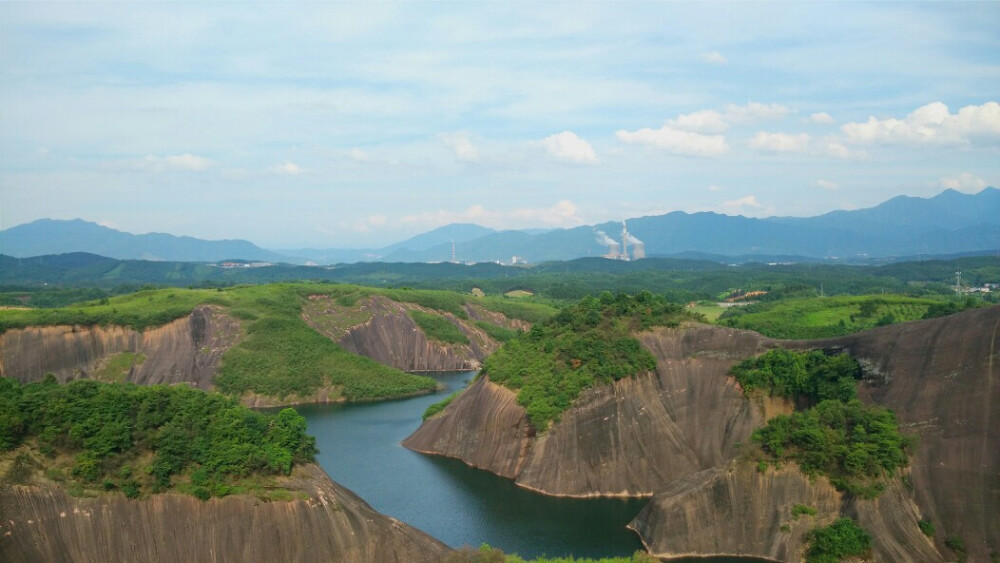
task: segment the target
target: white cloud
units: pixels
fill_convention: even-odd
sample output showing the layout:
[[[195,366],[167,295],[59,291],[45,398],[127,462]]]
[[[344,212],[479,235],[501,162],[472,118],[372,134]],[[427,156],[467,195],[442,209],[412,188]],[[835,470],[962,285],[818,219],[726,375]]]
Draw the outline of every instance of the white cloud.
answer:
[[[810,115],[810,121],[814,123],[821,124],[833,124],[835,121],[833,117],[829,114],[825,112],[818,112]]]
[[[649,146],[665,150],[671,153],[690,156],[711,157],[719,156],[727,152],[729,148],[724,135],[706,135],[694,132],[680,130],[667,125],[657,129],[644,128],[633,132],[622,130],[616,131],[616,137],[624,143]]]
[[[730,127],[722,114],[714,110],[701,110],[688,114],[684,114],[680,115],[675,119],[668,121],[668,125],[686,131],[690,131],[702,133],[723,133]]]
[[[301,167],[294,163],[289,161],[287,161],[279,165],[272,167],[270,170],[275,173],[280,174],[294,175],[298,175],[304,172],[304,171]]]
[[[479,159],[479,153],[476,147],[472,143],[468,133],[464,132],[454,132],[450,133],[443,133],[438,136],[442,141],[455,155],[456,159],[462,162],[477,162]]]
[[[716,51],[708,52],[700,54],[701,60],[710,64],[723,65],[727,63],[727,59],[723,55]]]
[[[760,150],[772,152],[780,152],[803,153],[809,149],[811,139],[809,135],[805,134],[800,134],[794,135],[782,133],[772,133],[760,131],[750,140],[749,145],[753,148]]]
[[[980,106],[971,105],[960,109],[957,114],[951,114],[947,106],[941,102],[934,102],[916,109],[902,119],[889,118],[880,120],[872,116],[867,122],[861,123],[855,122],[845,124],[840,128],[848,142],[863,144],[936,145],[969,145],[978,141],[995,142],[1000,141],[1000,105],[996,102],[988,102]]]
[[[772,215],[774,211],[772,207],[760,203],[754,195],[748,195],[738,199],[726,201],[722,203],[720,207],[723,213],[750,216],[761,216]]]
[[[951,189],[967,193],[976,193],[987,187],[988,183],[982,178],[969,173],[962,173],[954,177],[943,177],[939,179],[938,183],[941,188]]]
[[[814,186],[818,187],[822,189],[831,191],[839,189],[839,185],[835,182],[823,179],[819,179],[814,182]]]
[[[723,190],[723,188],[717,185],[712,184],[714,185],[709,185],[707,189],[711,192],[718,192]]]
[[[574,227],[584,224],[584,219],[580,216],[578,207],[571,200],[562,200],[551,206],[531,208],[525,207],[507,211],[490,210],[481,205],[473,205],[460,212],[441,210],[406,216],[401,219],[401,224],[418,226],[424,228],[431,228],[458,222],[470,222],[489,227],[502,229],[544,227]]]
[[[808,154],[822,156],[832,156],[840,158],[858,158],[866,156],[863,151],[852,151],[839,142],[829,137],[815,139],[804,133],[797,134],[773,133],[762,131],[756,134],[749,142],[750,147],[758,150],[770,152]]]
[[[388,217],[381,214],[374,214],[358,220],[354,223],[353,230],[360,233],[366,233],[383,228],[388,224]]]
[[[597,164],[598,160],[596,153],[588,142],[569,131],[564,132],[547,137],[536,143],[544,148],[549,155],[555,159],[577,163],[588,164]]]

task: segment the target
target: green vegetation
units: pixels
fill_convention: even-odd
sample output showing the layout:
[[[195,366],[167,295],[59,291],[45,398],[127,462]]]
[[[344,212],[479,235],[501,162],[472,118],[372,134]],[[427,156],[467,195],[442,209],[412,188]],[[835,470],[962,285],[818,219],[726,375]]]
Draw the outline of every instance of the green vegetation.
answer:
[[[957,559],[960,563],[967,560],[967,555],[963,540],[959,537],[955,536],[948,536],[945,541],[945,545],[956,554]]]
[[[929,311],[943,305],[943,301],[927,298],[919,298],[894,295],[879,295],[875,296],[852,296],[796,298],[731,308],[721,315],[717,323],[722,325],[751,330],[775,338],[804,339],[834,337],[897,322],[903,322],[925,318]]]
[[[872,540],[871,536],[856,524],[854,520],[849,518],[839,518],[830,525],[816,528],[810,532],[808,539],[808,547],[806,558],[806,563],[837,563],[844,559],[855,557],[866,557],[870,554]]]
[[[141,353],[137,354],[130,352],[124,352],[109,357],[104,366],[94,372],[94,378],[101,381],[110,382],[124,382],[132,366],[141,366],[145,360],[145,355]]]
[[[475,325],[486,333],[490,337],[502,343],[508,342],[517,336],[521,331],[507,328],[485,321],[476,321]]]
[[[775,349],[755,358],[748,359],[734,366],[730,372],[737,380],[745,391],[749,393],[759,389],[773,396],[779,396],[791,399],[804,398],[812,404],[829,399],[848,401],[857,396],[855,380],[861,378],[861,370],[856,360],[845,354],[827,356],[822,351],[796,352],[780,349]]]
[[[445,317],[441,315],[415,310],[408,310],[409,315],[424,333],[427,337],[444,343],[459,344],[469,344],[470,342],[467,336],[453,323]]]
[[[921,531],[925,536],[929,537],[933,537],[935,534],[935,528],[932,522],[928,520],[923,519],[918,521],[918,526]]]
[[[461,391],[457,391],[447,396],[445,399],[429,405],[422,416],[422,420],[426,420],[429,418],[442,411],[458,396]]]
[[[798,517],[802,515],[813,516],[817,515],[817,510],[814,508],[807,505],[799,504],[794,504],[791,510],[791,513],[794,520],[798,520]]]
[[[676,326],[682,318],[691,318],[682,308],[648,292],[633,296],[603,292],[599,298],[589,297],[562,311],[548,322],[536,325],[529,331],[512,340],[484,361],[484,372],[494,382],[518,391],[518,403],[526,408],[530,423],[542,432],[567,409],[584,389],[613,382],[643,372],[655,369],[655,360],[631,334],[657,325]]]
[[[267,487],[266,477],[290,473],[294,464],[312,461],[316,451],[314,438],[306,434],[306,420],[290,408],[273,415],[250,411],[230,399],[181,386],[140,386],[79,380],[60,386],[51,375],[43,382],[24,385],[8,378],[0,378],[0,453],[18,450],[11,469],[19,480],[26,480],[32,464],[46,467],[46,477],[66,482],[71,490],[120,490],[130,497],[175,488],[203,499]],[[46,460],[38,464],[31,452],[36,452]]]
[[[912,440],[900,434],[894,414],[889,409],[865,405],[856,399],[855,379],[860,376],[860,368],[855,360],[845,354],[828,356],[819,351],[803,352],[772,350],[762,355],[737,364],[731,371],[747,393],[762,389],[773,395],[796,399],[805,398],[812,407],[789,415],[779,415],[769,420],[766,426],[754,431],[752,438],[771,459],[779,461],[796,461],[803,472],[809,475],[825,474],[836,488],[867,498],[877,497],[885,487],[881,478],[908,464],[907,450],[912,446]]]
[[[572,556],[564,557],[548,557],[544,556],[534,559],[526,560],[515,554],[506,555],[501,549],[491,547],[487,544],[482,544],[478,549],[466,546],[453,551],[444,559],[444,563],[655,563],[659,560],[641,551],[637,551],[630,557],[616,557],[595,559],[589,558],[576,558]]]
[[[895,417],[889,409],[867,406],[857,400],[848,401],[826,400],[811,408],[788,415],[780,415],[769,420],[766,426],[754,432],[753,439],[761,444],[765,452],[777,459],[795,461],[803,472],[809,475],[822,474],[828,476],[835,487],[868,498],[875,498],[885,488],[880,478],[908,464],[907,450],[912,442],[899,433]]]

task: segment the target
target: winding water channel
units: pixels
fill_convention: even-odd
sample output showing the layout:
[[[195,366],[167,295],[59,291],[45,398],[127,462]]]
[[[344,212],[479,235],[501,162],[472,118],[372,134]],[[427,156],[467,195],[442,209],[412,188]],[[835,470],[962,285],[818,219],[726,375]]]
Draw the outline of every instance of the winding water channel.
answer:
[[[399,442],[418,428],[425,408],[465,384],[475,372],[450,372],[433,375],[446,389],[432,395],[381,403],[349,405],[306,405],[297,409],[308,421],[310,433],[316,436],[320,464],[333,479],[357,493],[377,510],[415,526],[453,547],[485,543],[525,557],[568,555],[595,557],[627,555],[642,547],[637,535],[624,527],[645,504],[643,500],[553,498],[521,489],[508,480],[484,471],[470,468],[458,461],[417,454],[402,447]]]
[[[546,496],[521,489],[511,481],[482,470],[473,469],[459,461],[418,454],[402,447],[400,442],[418,428],[425,408],[466,385],[476,372],[446,372],[431,375],[445,387],[434,394],[395,401],[364,404],[318,404],[295,407],[308,420],[309,432],[315,436],[320,453],[316,459],[332,479],[354,491],[379,511],[414,526],[454,548],[485,543],[526,558],[542,556],[610,557],[630,555],[643,547],[636,534],[625,528],[647,501],[634,499],[571,499]],[[722,557],[677,559],[674,563],[750,563],[764,560]]]

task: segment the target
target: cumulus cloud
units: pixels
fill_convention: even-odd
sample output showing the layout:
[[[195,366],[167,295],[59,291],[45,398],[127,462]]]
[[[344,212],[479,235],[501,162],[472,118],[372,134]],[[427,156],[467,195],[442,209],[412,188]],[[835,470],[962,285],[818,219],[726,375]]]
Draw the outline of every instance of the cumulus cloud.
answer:
[[[544,148],[548,155],[558,160],[584,164],[598,164],[598,158],[592,146],[585,140],[570,131],[565,131],[551,136],[534,143]]]
[[[384,228],[388,223],[388,217],[381,214],[373,214],[355,221],[353,225],[353,230],[360,233],[368,233],[374,230],[378,230]]]
[[[454,154],[457,160],[464,162],[478,162],[479,158],[479,154],[478,150],[472,142],[467,132],[453,132],[451,133],[443,133],[438,136],[441,140]]]
[[[624,143],[648,146],[664,150],[671,153],[688,156],[711,157],[719,156],[727,152],[729,148],[724,135],[709,135],[688,131],[683,131],[667,124],[658,129],[643,128],[636,131],[618,130],[615,136]]]
[[[270,171],[278,174],[295,175],[299,175],[304,171],[301,167],[294,163],[289,161],[287,161],[271,168]]]
[[[723,65],[727,63],[727,59],[723,55],[716,51],[708,52],[700,54],[701,60],[710,64]]]
[[[749,142],[750,147],[759,150],[769,152],[806,154],[822,156],[832,156],[840,158],[853,158],[865,156],[863,151],[852,151],[835,139],[828,137],[816,139],[805,133],[797,134],[775,133],[760,131]]]
[[[703,133],[722,133],[728,130],[729,126],[724,117],[720,112],[713,110],[701,110],[688,114],[683,114],[674,119],[668,121],[668,125],[681,130]]]
[[[947,189],[951,189],[967,193],[976,193],[987,187],[988,183],[982,178],[966,172],[953,177],[943,177],[939,179],[938,183],[941,188]]]
[[[891,118],[879,119],[873,116],[866,122],[845,123],[840,129],[848,142],[862,144],[909,145],[970,145],[978,142],[995,143],[1000,140],[1000,103],[988,102],[979,106],[972,105],[964,107],[954,114],[950,113],[948,106],[941,102],[932,102],[913,111],[902,119]]]
[[[818,187],[822,189],[831,191],[839,189],[839,185],[835,182],[823,179],[819,179],[814,182],[814,186]]]
[[[814,123],[821,124],[833,124],[835,121],[831,115],[825,112],[818,112],[810,115],[809,120]]]
[[[711,109],[701,110],[686,114],[682,114],[675,118],[667,121],[667,125],[680,130],[702,133],[722,133],[728,130],[731,125],[744,125],[758,121],[780,119],[790,112],[789,108],[778,104],[765,104],[753,102],[749,102],[744,106],[728,104],[722,112]]]

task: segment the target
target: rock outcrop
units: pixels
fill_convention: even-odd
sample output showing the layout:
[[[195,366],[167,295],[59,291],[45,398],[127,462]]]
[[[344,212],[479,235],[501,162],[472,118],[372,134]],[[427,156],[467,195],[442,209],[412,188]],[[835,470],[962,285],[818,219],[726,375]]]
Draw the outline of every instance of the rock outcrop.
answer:
[[[127,353],[137,355],[136,360],[122,372],[124,380],[140,384],[185,383],[204,389],[209,389],[224,352],[237,343],[241,335],[240,324],[217,307],[199,306],[189,315],[159,327],[140,332],[120,326],[44,326],[10,330],[0,335],[0,375],[27,382],[40,380],[46,373],[53,373],[62,382],[83,377],[93,377],[118,354]]]
[[[989,561],[992,553],[1000,553],[1000,385],[1000,306],[940,318],[890,326],[840,338],[818,341],[778,342],[750,332],[704,326],[654,330],[639,337],[658,360],[657,372],[585,392],[547,433],[534,437],[512,392],[481,379],[403,443],[412,449],[454,457],[514,479],[518,484],[544,493],[560,495],[653,495],[653,499],[632,524],[653,553],[661,556],[737,554],[798,562],[802,552],[802,524],[790,520],[789,503],[801,503],[821,509],[817,519],[829,521],[839,515],[851,515],[876,538],[874,553],[879,561],[941,561],[951,552],[943,545],[946,537],[962,538],[970,561]],[[741,443],[776,410],[788,407],[778,402],[758,405],[746,400],[727,371],[736,362],[772,347],[845,349],[860,361],[866,374],[858,392],[863,400],[894,409],[903,432],[919,437],[904,484],[897,478],[876,501],[843,499],[823,478],[807,480],[793,466],[763,475],[737,459]],[[923,536],[915,523],[922,518],[934,522],[938,532],[933,541]],[[503,412],[502,417],[472,413]]]
[[[469,320],[459,318],[453,314],[430,309],[415,304],[397,302],[382,296],[367,297],[351,308],[365,315],[366,321],[347,327],[331,327],[326,325],[322,316],[343,314],[345,307],[339,306],[327,297],[310,298],[312,302],[306,314],[306,320],[314,328],[332,338],[350,352],[368,357],[380,363],[406,371],[442,371],[479,369],[482,360],[501,345],[471,321],[480,320],[513,329],[528,329],[527,323],[508,319],[501,314],[470,305],[465,307]],[[443,343],[427,337],[407,312],[413,310],[442,316],[457,327],[469,340],[468,344]]]
[[[402,444],[412,450],[459,458],[467,463],[516,480],[519,485],[548,494],[571,496],[647,496],[677,479],[721,464],[735,456],[739,444],[747,441],[752,430],[763,423],[761,412],[744,399],[735,381],[725,376],[731,364],[761,352],[772,342],[753,332],[694,325],[683,329],[661,328],[641,336],[644,345],[658,358],[658,371],[586,391],[547,433],[535,437],[514,392],[481,378],[453,401],[443,413],[428,420]]]
[[[439,562],[449,548],[420,531],[375,511],[352,492],[332,482],[318,466],[310,465],[295,470],[293,487],[302,498],[286,502],[261,502],[251,497],[238,496],[202,501],[190,496],[172,493],[156,495],[142,500],[129,500],[120,494],[89,498],[72,498],[57,487],[12,485],[0,487],[0,560],[13,563],[61,561],[72,562],[142,561],[233,562],[254,561],[321,562]]]

